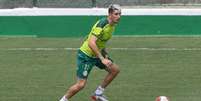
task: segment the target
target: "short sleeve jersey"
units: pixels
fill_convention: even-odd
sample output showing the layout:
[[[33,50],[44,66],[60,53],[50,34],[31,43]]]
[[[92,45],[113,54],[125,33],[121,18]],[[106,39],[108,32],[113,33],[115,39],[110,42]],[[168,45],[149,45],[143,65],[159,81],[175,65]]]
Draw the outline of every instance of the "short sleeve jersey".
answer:
[[[88,44],[89,42],[89,38],[93,35],[97,37],[97,39],[96,44],[99,50],[103,50],[101,49],[105,48],[107,41],[112,37],[112,33],[114,32],[115,27],[114,25],[110,25],[107,19],[108,18],[103,18],[99,20],[98,20],[92,28],[90,33],[88,35],[84,42],[80,48],[80,50],[86,54],[87,55],[91,57],[95,57],[95,53],[93,51],[89,46]]]

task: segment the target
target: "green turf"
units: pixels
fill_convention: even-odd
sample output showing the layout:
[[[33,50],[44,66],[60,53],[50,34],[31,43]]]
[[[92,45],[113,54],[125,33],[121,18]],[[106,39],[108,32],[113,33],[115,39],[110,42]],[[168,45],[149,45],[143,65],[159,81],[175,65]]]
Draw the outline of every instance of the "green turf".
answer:
[[[138,49],[128,50],[115,50],[109,49],[111,56],[116,63],[119,64],[121,71],[118,76],[106,90],[105,94],[109,97],[110,101],[153,101],[157,96],[162,95],[169,96],[172,101],[201,101],[201,67],[201,49],[201,37],[130,37],[125,38],[121,37],[122,38],[113,38],[108,45],[109,48],[152,48],[156,49],[165,48],[175,48],[176,50],[143,50]],[[65,50],[62,48],[78,48],[80,45],[83,38],[0,38],[0,101],[57,101],[64,93],[68,87],[76,81],[76,50]],[[94,68],[89,77],[87,85],[80,93],[73,97],[71,101],[89,101],[89,97],[97,86],[101,81],[106,73],[98,69]],[[12,48],[60,48],[57,50],[8,50]],[[185,48],[192,49],[196,50],[184,50]]]

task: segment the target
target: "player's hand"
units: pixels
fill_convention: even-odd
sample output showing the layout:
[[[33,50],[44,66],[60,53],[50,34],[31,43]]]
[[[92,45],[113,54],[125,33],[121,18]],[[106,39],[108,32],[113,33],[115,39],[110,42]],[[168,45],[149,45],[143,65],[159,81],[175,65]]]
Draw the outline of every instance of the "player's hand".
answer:
[[[103,60],[102,58],[102,63],[108,67],[110,67],[112,65],[112,61],[106,58],[104,58]]]

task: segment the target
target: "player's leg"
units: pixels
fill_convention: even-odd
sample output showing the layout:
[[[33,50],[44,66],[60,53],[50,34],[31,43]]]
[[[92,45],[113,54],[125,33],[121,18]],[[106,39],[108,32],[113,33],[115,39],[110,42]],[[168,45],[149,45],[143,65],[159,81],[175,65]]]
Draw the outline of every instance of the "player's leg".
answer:
[[[102,88],[106,88],[112,81],[119,73],[120,71],[118,65],[117,65],[113,63],[110,67],[105,68],[105,69],[108,73],[105,78],[101,84],[101,86]]]
[[[78,79],[78,80],[75,84],[71,86],[67,92],[60,101],[68,101],[68,99],[69,99],[81,90],[85,87],[87,80],[85,79]]]
[[[98,67],[101,69],[105,69],[108,73],[102,82],[100,86],[99,85],[92,96],[91,95],[92,100],[97,101],[97,100],[104,101],[108,101],[107,99],[103,94],[104,90],[112,81],[118,74],[120,71],[118,65],[117,65],[113,63],[111,66],[107,67],[99,61],[98,61],[96,65]]]
[[[110,67],[106,67],[105,69],[108,73],[104,79],[99,87],[98,86],[95,92],[97,95],[101,95],[104,91],[104,90],[112,81],[118,74],[120,71],[118,65],[117,65],[113,63]]]
[[[77,61],[77,75],[78,79],[76,83],[70,87],[65,95],[60,101],[69,101],[66,99],[69,99],[74,95],[84,88],[86,84],[87,80],[87,78],[94,64],[94,63],[90,57],[86,56],[83,52],[79,51],[78,50]],[[65,100],[62,100],[63,99]]]

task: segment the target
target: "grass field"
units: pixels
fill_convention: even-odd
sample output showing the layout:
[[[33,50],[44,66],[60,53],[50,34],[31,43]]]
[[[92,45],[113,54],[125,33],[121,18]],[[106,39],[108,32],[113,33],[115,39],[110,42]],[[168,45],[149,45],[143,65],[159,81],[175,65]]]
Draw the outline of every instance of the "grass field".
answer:
[[[200,101],[201,99],[201,37],[114,37],[108,44],[109,51],[114,61],[120,66],[121,72],[108,88],[105,93],[109,98],[110,101],[154,101],[157,96],[162,95],[169,96],[172,101]],[[68,87],[76,81],[76,49],[81,45],[82,38],[9,38],[1,37],[0,40],[0,101],[57,101],[64,93]],[[106,73],[96,68],[94,68],[89,77],[86,88],[73,97],[71,101],[90,101],[89,97],[103,78]]]

